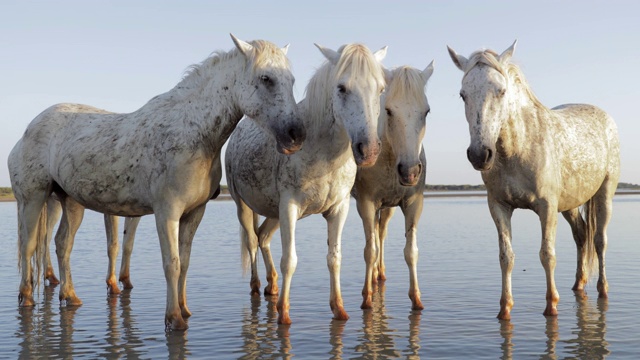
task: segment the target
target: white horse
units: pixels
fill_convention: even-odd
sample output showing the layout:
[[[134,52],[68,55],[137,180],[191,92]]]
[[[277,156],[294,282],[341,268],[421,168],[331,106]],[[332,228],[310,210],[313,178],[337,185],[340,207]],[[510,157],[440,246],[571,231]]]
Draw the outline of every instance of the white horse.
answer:
[[[554,280],[555,260],[555,236],[557,224],[557,212],[561,212],[570,225],[577,248],[577,264],[576,279],[573,289],[579,295],[584,295],[584,287],[590,275],[599,264],[599,275],[597,289],[601,298],[607,298],[608,286],[605,273],[606,230],[612,212],[612,201],[619,177],[619,144],[617,128],[612,118],[599,108],[590,105],[576,104],[562,105],[549,110],[535,97],[518,66],[510,62],[516,42],[500,55],[490,50],[474,52],[468,59],[449,48],[449,53],[455,65],[464,72],[460,95],[464,101],[471,141],[467,156],[474,168],[480,171],[488,192],[488,205],[499,234],[499,254],[502,273],[502,293],[498,319],[510,319],[513,302],[511,287],[511,274],[514,264],[514,255],[511,245],[511,216],[515,208],[531,209],[540,217],[542,228],[542,242],[539,256],[545,270],[547,283],[545,316],[556,316],[559,297]],[[578,208],[582,205],[585,215],[584,220]]]
[[[54,192],[62,204],[62,218],[56,238],[56,243],[61,280],[60,297],[68,305],[81,305],[71,282],[69,258],[75,234],[81,222],[85,208],[112,215],[129,216],[155,215],[167,285],[165,324],[172,329],[187,329],[184,318],[191,315],[186,302],[186,279],[192,240],[208,201],[218,187],[221,175],[220,151],[224,143],[244,114],[249,116],[276,139],[274,147],[284,154],[299,150],[306,133],[299,120],[292,89],[294,80],[286,54],[286,47],[281,49],[266,41],[244,42],[232,36],[236,48],[227,53],[217,53],[193,68],[175,88],[152,99],[140,109],[130,114],[117,114],[80,104],[60,104],[47,109],[33,120],[10,154],[8,162],[13,190],[17,200],[19,228],[19,265],[21,272],[19,303],[22,307],[34,306],[33,293],[34,279],[39,280],[41,255],[46,236],[46,215],[45,202]],[[32,268],[35,253],[35,276]]]
[[[380,113],[379,126],[382,143],[381,152],[374,166],[358,168],[354,186],[351,193],[356,200],[358,212],[362,220],[365,234],[366,244],[364,255],[366,266],[366,274],[361,309],[372,309],[373,282],[378,279],[385,280],[384,253],[384,241],[386,237],[388,223],[398,205],[401,208],[405,217],[406,244],[404,250],[404,256],[410,272],[410,283],[409,296],[412,302],[412,309],[421,311],[424,307],[421,302],[417,276],[418,249],[417,244],[417,225],[422,212],[426,172],[426,158],[422,145],[426,124],[426,117],[430,109],[424,89],[429,78],[433,72],[433,62],[422,71],[406,66],[386,71],[387,89],[383,97],[383,108]]]
[[[355,179],[357,166],[373,165],[381,148],[377,132],[377,122],[380,109],[380,95],[385,85],[384,74],[380,62],[386,53],[386,47],[373,54],[364,45],[348,44],[335,51],[317,46],[328,60],[313,76],[306,88],[306,97],[298,105],[307,134],[304,148],[291,156],[281,156],[273,150],[273,140],[258,127],[250,122],[241,122],[231,137],[226,151],[225,162],[228,188],[236,204],[240,222],[244,265],[246,270],[250,259],[252,293],[260,293],[260,283],[257,272],[256,255],[260,243],[267,267],[268,285],[264,293],[273,294],[278,292],[276,283],[277,275],[270,254],[269,241],[281,222],[282,249],[281,270],[283,275],[282,292],[277,304],[279,324],[290,324],[289,309],[290,282],[297,263],[295,244],[295,226],[298,219],[313,214],[322,214],[328,222],[328,250],[327,258],[331,284],[330,305],[335,319],[345,320],[349,317],[344,309],[340,289],[341,235],[349,207],[349,194]],[[267,217],[258,229],[258,215]]]

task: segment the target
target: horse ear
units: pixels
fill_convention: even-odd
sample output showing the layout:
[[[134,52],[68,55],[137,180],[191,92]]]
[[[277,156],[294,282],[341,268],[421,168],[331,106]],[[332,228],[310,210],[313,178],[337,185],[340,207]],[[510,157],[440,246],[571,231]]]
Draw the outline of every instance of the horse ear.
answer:
[[[232,34],[230,34],[231,37],[234,43],[238,49],[243,55],[247,56],[249,52],[253,51],[253,46],[250,44],[246,42],[239,39]]]
[[[377,51],[373,54],[377,61],[380,62],[385,58],[387,52],[388,46],[384,46],[384,47]]]
[[[511,58],[515,49],[515,47],[517,43],[517,39],[516,39],[511,46],[507,49],[501,54],[499,59],[501,63],[504,63],[508,62]]]
[[[447,46],[448,51],[451,58],[453,62],[460,70],[464,72],[466,68],[467,62],[468,64],[468,59],[463,56],[456,53],[451,47]]]
[[[433,73],[434,69],[434,60],[432,60],[430,64],[421,72],[421,75],[425,83],[426,83]]]
[[[314,43],[314,45],[318,48],[328,61],[330,61],[333,65],[337,64],[340,58],[340,53],[337,52],[333,50]]]
[[[388,84],[391,82],[393,74],[393,71],[389,69],[383,67],[382,69],[383,71],[386,83]]]
[[[286,55],[288,51],[288,49],[290,45],[291,44],[289,44],[285,45],[285,46],[281,48],[282,52]]]

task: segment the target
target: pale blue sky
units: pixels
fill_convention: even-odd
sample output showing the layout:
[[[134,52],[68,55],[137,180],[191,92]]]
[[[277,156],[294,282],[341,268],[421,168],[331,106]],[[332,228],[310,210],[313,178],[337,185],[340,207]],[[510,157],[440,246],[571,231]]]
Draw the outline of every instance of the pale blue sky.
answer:
[[[518,38],[514,59],[522,68],[535,93],[545,105],[552,107],[563,103],[582,102],[597,105],[612,115],[618,124],[622,147],[622,181],[640,184],[640,119],[637,112],[640,97],[640,2],[634,1],[389,1],[173,1],[58,1],[0,3],[0,185],[11,186],[5,161],[11,149],[31,120],[48,106],[61,102],[83,103],[118,112],[133,112],[151,98],[172,88],[188,66],[201,61],[215,50],[231,50],[230,32],[245,40],[266,39],[282,46],[290,42],[289,56],[296,79],[295,96],[301,100],[306,83],[323,59],[313,42],[336,49],[344,43],[361,42],[375,50],[388,44],[389,48],[384,64],[389,67],[407,64],[422,69],[435,58],[435,70],[426,90],[432,110],[427,120],[427,131],[424,142],[428,161],[427,182],[431,184],[480,184],[482,179],[465,158],[469,136],[462,103],[458,95],[462,73],[453,65],[446,51],[446,44],[465,56],[480,48],[491,48],[500,52]]]

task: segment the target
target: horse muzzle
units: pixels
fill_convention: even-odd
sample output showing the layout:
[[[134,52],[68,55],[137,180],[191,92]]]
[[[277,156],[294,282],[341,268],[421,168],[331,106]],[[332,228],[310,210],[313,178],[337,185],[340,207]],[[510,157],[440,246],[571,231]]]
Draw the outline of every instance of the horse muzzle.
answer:
[[[290,155],[300,150],[306,138],[306,131],[305,127],[301,124],[297,124],[289,127],[288,129],[281,133],[276,137],[277,144],[277,148],[278,152],[286,155]]]
[[[412,166],[407,166],[402,163],[398,163],[397,169],[399,176],[399,181],[400,185],[409,187],[411,186],[415,186],[418,182],[422,173],[422,164],[418,163]]]
[[[493,165],[494,161],[494,157],[495,151],[489,148],[483,146],[481,149],[477,150],[470,147],[467,150],[467,157],[470,162],[475,170],[482,171],[490,170]]]

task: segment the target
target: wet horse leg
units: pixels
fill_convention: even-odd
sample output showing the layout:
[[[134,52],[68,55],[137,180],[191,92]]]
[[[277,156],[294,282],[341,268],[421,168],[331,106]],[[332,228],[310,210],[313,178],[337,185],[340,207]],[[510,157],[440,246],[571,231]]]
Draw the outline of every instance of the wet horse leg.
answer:
[[[241,225],[240,229],[242,245],[243,263],[246,264],[246,256],[248,253],[251,270],[251,279],[250,281],[251,295],[260,295],[260,285],[261,287],[257,266],[258,237],[256,232],[258,216],[249,208],[245,202],[240,199],[237,202],[237,216]]]
[[[282,249],[282,256],[280,264],[282,276],[281,294],[276,305],[278,312],[278,324],[291,325],[291,320],[289,314],[290,306],[289,302],[291,281],[292,277],[297,265],[297,257],[295,245],[295,232],[296,222],[300,215],[299,207],[294,201],[290,200],[280,206],[280,214]]]
[[[384,247],[384,243],[386,239],[388,230],[388,225],[396,209],[397,208],[393,207],[379,210],[379,215],[377,223],[376,232],[376,239],[377,243],[378,255],[376,263],[373,274],[374,276],[374,283],[376,280],[385,281],[386,279],[386,269],[384,259],[384,255],[385,251]]]
[[[62,209],[59,201],[52,196],[47,199],[47,227],[45,247],[45,255],[46,266],[44,274],[44,279],[49,282],[50,286],[58,285],[60,282],[55,275],[51,261],[50,246],[54,228],[60,218]]]
[[[58,261],[61,284],[59,292],[59,298],[61,302],[65,302],[67,306],[78,306],[83,303],[76,295],[72,281],[70,263],[70,256],[73,246],[76,233],[82,221],[84,213],[84,207],[70,197],[63,196],[59,196],[62,207],[62,216],[58,230],[55,236],[56,250]]]
[[[106,214],[104,214],[104,220],[107,239],[107,249],[109,261],[106,281],[108,294],[116,295],[121,293],[116,278],[115,271],[119,247],[118,234],[118,217]]]
[[[500,302],[500,310],[497,318],[503,320],[509,320],[511,317],[510,313],[514,303],[512,294],[511,275],[515,260],[515,256],[511,244],[512,235],[511,234],[511,217],[514,209],[500,204],[489,196],[488,203],[491,215],[497,229],[499,244],[499,257],[502,276],[502,290]]]
[[[181,311],[182,318],[188,318],[192,314],[188,308],[187,304],[186,287],[186,281],[188,269],[190,262],[190,257],[192,244],[195,233],[203,217],[206,207],[206,203],[180,218],[179,241],[180,269],[180,273],[178,281],[178,288],[179,304]]]
[[[348,212],[350,199],[348,195],[341,203],[336,206],[331,212],[323,214],[327,222],[328,228],[328,246],[327,263],[330,274],[330,284],[331,288],[330,297],[330,306],[336,320],[347,320],[350,318],[344,308],[343,301],[341,294],[340,280],[341,258],[342,260],[341,247],[341,236]]]
[[[162,261],[167,287],[165,318],[165,328],[173,330],[186,330],[188,326],[182,317],[178,293],[178,282],[181,268],[179,252],[179,244],[178,237],[181,213],[171,213],[170,209],[163,211],[156,211],[155,214],[156,223],[162,255]]]
[[[33,269],[31,260],[36,252],[40,235],[39,232],[46,231],[40,227],[46,225],[41,223],[41,218],[45,205],[44,194],[42,199],[38,199],[26,201],[17,197],[19,228],[18,234],[19,238],[19,265],[21,269],[21,279],[18,298],[19,306],[24,307],[30,307],[35,306],[33,295],[34,279],[34,271],[36,272],[35,276],[40,276],[38,269]]]
[[[122,253],[121,266],[119,274],[119,280],[123,285],[123,289],[132,289],[133,287],[130,278],[130,263],[137,227],[140,221],[141,217],[125,217],[125,226],[123,240],[123,249]]]
[[[598,258],[599,268],[599,274],[597,283],[597,287],[599,298],[608,299],[608,283],[606,278],[605,263],[605,255],[607,247],[607,229],[612,213],[613,206],[612,201],[617,185],[617,180],[613,181],[608,177],[592,200],[596,202],[596,230],[594,240],[596,253]]]
[[[559,301],[559,295],[556,288],[554,275],[556,263],[555,244],[555,240],[557,224],[557,203],[547,202],[541,204],[538,210],[538,214],[541,220],[542,236],[541,248],[539,254],[540,260],[545,270],[547,287],[546,294],[546,307],[543,313],[546,316],[557,316],[557,305]]]
[[[270,244],[274,233],[279,227],[279,223],[278,219],[266,218],[261,225],[258,231],[258,240],[265,264],[268,285],[264,288],[264,295],[277,295],[279,291],[277,283],[278,276],[271,253]]]
[[[362,220],[364,230],[365,238],[364,258],[366,267],[364,284],[362,292],[363,300],[361,305],[361,309],[371,309],[372,307],[373,286],[374,278],[374,270],[377,264],[378,252],[376,237],[377,235],[377,212],[374,203],[368,199],[362,198],[356,202],[358,212]]]
[[[586,231],[585,229],[586,225],[580,213],[579,208],[575,208],[561,213],[568,223],[569,223],[577,250],[577,266],[575,278],[575,282],[572,289],[578,295],[584,296],[584,288],[588,280],[587,277],[587,270],[585,266],[587,259],[585,258],[586,254]]]
[[[412,302],[412,310],[423,310],[424,307],[420,299],[421,295],[418,283],[417,270],[418,255],[417,234],[417,225],[421,215],[423,206],[423,196],[421,192],[418,196],[414,196],[403,210],[405,218],[406,242],[404,250],[404,254],[405,260],[409,269],[410,277],[410,286],[408,295]]]

